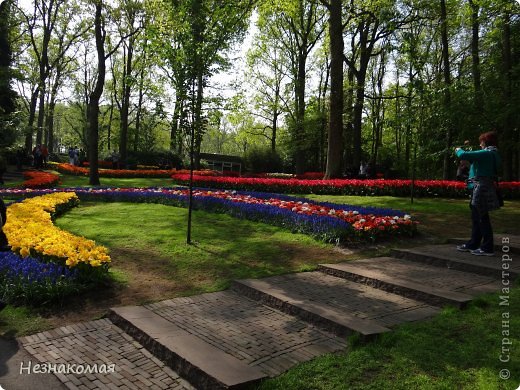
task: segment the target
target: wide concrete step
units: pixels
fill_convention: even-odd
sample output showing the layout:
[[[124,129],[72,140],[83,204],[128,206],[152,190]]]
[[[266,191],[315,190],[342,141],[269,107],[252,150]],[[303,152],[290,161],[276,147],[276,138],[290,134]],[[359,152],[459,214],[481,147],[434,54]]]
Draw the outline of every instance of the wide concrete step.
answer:
[[[232,289],[251,298],[334,332],[339,335],[343,335],[356,332],[366,339],[387,331],[389,327],[406,322],[422,320],[433,316],[438,313],[440,309],[422,302],[379,290],[368,286],[332,276],[319,272],[307,272],[266,278],[259,280],[252,279],[233,281]]]
[[[508,279],[515,279],[520,273],[520,261],[513,261],[515,255],[510,253],[502,253],[496,252],[494,256],[475,256],[468,252],[458,252],[454,244],[447,244],[445,245],[431,245],[408,249],[395,249],[391,251],[391,256],[399,258],[414,261],[439,267],[468,272],[499,279],[503,278],[506,271]]]
[[[347,279],[359,283],[421,301],[437,306],[442,306],[448,304],[463,308],[476,295],[488,292],[498,291],[501,285],[499,280],[489,277],[445,268],[441,268],[430,265],[389,257],[379,257],[368,259],[356,260],[345,263],[335,264],[325,264],[319,265],[319,270],[330,275]]]
[[[164,361],[183,377],[196,386],[202,388],[217,388],[228,389],[238,388],[255,383],[267,376],[257,368],[249,366],[234,357],[189,333],[145,307],[139,306],[112,308],[109,318],[142,344],[157,357]]]
[[[495,252],[501,255],[508,252],[516,254],[520,254],[520,236],[516,235],[508,234],[494,234],[494,238]],[[456,244],[463,244],[467,242],[469,238],[454,238],[447,240],[450,242]]]
[[[113,308],[109,318],[197,388],[239,388],[250,385],[267,376],[274,377],[295,365],[323,354],[341,351],[347,346],[345,340],[298,319],[230,291],[222,291],[190,297],[172,299],[138,307]]]

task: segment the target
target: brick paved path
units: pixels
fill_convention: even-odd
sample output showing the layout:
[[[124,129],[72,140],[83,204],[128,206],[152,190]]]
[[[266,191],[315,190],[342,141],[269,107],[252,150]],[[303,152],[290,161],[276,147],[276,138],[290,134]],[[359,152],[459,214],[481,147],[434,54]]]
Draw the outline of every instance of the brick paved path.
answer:
[[[56,363],[55,370],[60,370],[60,364],[66,365],[77,364],[68,368],[61,366],[66,373],[58,373],[58,377],[67,388],[72,389],[137,389],[151,388],[160,389],[192,389],[193,387],[150,353],[107,319],[92,321],[68,326],[26,337],[20,339],[26,350],[39,362]],[[98,367],[97,373],[78,374],[80,365],[83,369]],[[29,369],[29,362],[24,362],[25,374]],[[115,372],[106,372],[113,363]],[[107,369],[99,373],[103,365]],[[36,372],[29,375],[38,375]],[[37,361],[32,361],[33,366]]]
[[[142,389],[233,388],[279,374],[297,364],[322,354],[345,350],[346,346],[344,335],[354,331],[367,338],[389,331],[399,323],[422,320],[436,314],[445,303],[463,306],[477,294],[496,290],[500,285],[497,275],[502,261],[500,252],[493,258],[481,258],[455,251],[454,245],[430,246],[393,252],[394,257],[382,257],[321,266],[320,271],[279,276],[257,280],[236,280],[230,290],[184,298],[178,298],[142,306],[113,308],[108,318],[69,326],[18,339],[32,357],[32,364],[40,363],[90,365],[114,365],[114,372],[55,374],[64,389]],[[5,377],[9,387],[5,390],[34,388],[34,376],[10,372]],[[519,272],[518,262],[511,264],[511,271]],[[520,242],[517,236],[512,242]]]

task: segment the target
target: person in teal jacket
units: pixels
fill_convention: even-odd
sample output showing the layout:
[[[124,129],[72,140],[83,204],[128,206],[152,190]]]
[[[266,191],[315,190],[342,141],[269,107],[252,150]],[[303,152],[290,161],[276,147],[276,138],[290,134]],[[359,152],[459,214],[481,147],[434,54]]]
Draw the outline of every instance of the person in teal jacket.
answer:
[[[468,181],[468,188],[471,189],[471,199],[470,203],[472,224],[471,238],[463,245],[457,246],[457,250],[471,253],[471,254],[483,256],[494,256],[494,250],[493,233],[489,215],[489,212],[500,207],[494,182],[501,162],[500,156],[497,150],[497,134],[494,132],[488,132],[480,135],[479,139],[481,150],[473,151],[466,151],[461,148],[456,148],[455,153],[459,159],[471,162]]]

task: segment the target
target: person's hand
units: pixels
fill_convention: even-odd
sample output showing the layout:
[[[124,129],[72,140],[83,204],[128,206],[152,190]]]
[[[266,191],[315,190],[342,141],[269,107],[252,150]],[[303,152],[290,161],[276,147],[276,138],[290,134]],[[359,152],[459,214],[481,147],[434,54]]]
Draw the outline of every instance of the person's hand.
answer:
[[[460,150],[462,149],[460,147],[456,147],[458,148],[455,148],[455,153],[456,153]]]

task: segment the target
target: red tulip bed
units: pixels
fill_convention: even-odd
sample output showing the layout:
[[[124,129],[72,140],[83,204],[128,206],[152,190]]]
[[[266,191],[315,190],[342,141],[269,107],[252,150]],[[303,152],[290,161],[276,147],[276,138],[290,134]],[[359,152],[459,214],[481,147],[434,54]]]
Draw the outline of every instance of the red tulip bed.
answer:
[[[57,175],[52,173],[41,171],[24,171],[24,181],[21,186],[24,188],[50,188],[56,186],[60,181],[60,177]]]
[[[365,180],[357,179],[305,180],[293,178],[288,179],[268,178],[243,178],[194,175],[194,184],[199,187],[252,191],[259,191],[279,193],[305,194],[305,193],[337,195],[374,196],[407,196],[411,195],[412,180],[369,179]],[[414,195],[424,197],[442,197],[463,198],[469,195],[464,182],[456,181],[432,180],[417,180],[414,184]],[[501,182],[500,187],[505,199],[520,199],[520,182]],[[177,172],[171,176],[175,184],[182,185],[189,185],[189,174]]]
[[[170,177],[177,170],[162,170],[156,169],[142,170],[144,169],[136,170],[112,169],[99,169],[98,172],[100,177],[125,178],[165,178]],[[64,163],[56,165],[56,170],[61,173],[66,174],[80,176],[89,176],[89,168],[80,167]]]

